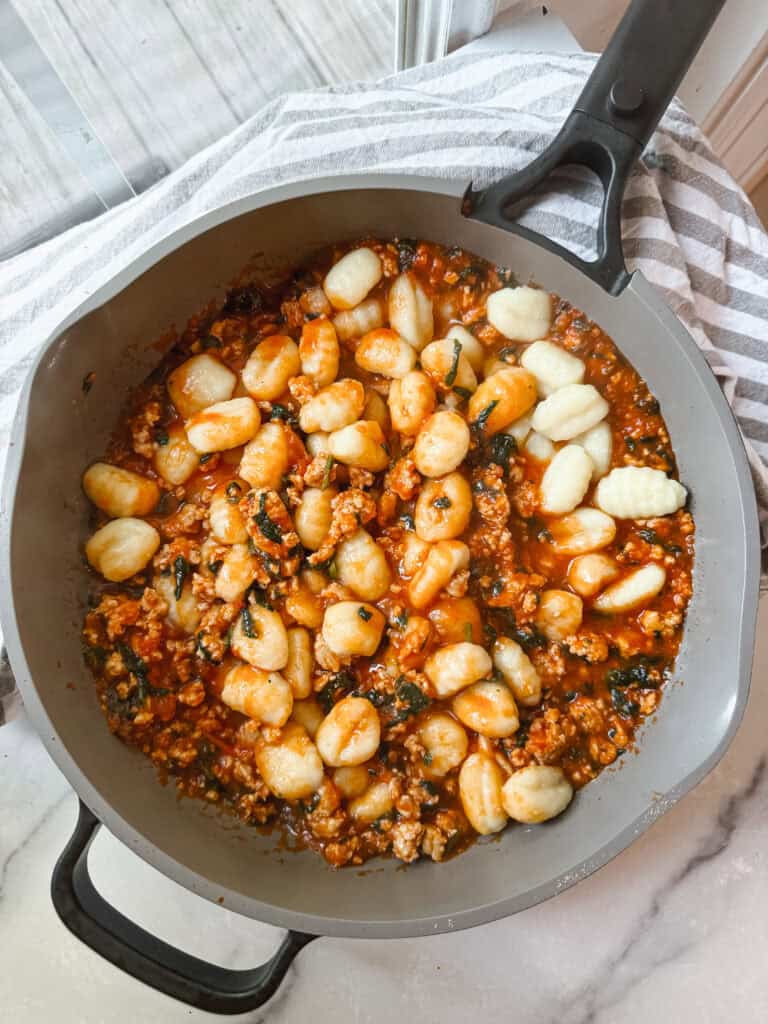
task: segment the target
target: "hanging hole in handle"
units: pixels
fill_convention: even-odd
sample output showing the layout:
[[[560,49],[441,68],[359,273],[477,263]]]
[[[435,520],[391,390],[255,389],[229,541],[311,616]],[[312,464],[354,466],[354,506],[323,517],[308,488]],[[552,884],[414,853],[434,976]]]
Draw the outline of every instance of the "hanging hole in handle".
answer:
[[[103,827],[98,832],[88,852],[88,867],[92,882],[101,896],[128,919],[163,941],[205,961],[231,969],[248,969],[272,956],[280,943],[284,930],[248,918],[206,900],[175,882],[144,861]]]
[[[605,194],[603,183],[596,172],[582,165],[566,164],[557,167],[525,196],[504,207],[504,219],[522,226],[557,243],[587,264],[596,262],[598,255],[598,227]]]

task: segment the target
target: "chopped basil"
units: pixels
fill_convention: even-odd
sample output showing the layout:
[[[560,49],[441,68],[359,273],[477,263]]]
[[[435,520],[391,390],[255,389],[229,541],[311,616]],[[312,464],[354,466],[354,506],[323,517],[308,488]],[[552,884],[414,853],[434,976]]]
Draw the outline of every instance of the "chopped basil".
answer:
[[[252,315],[261,312],[263,305],[263,296],[254,284],[242,287],[236,288],[229,291],[222,311],[225,316]]]
[[[203,465],[209,461],[213,456],[214,453],[207,453],[199,456],[199,465]]]
[[[475,421],[470,426],[479,433],[483,433],[486,427],[489,418],[496,407],[499,403],[498,400],[494,400],[480,413]]]
[[[270,420],[280,420],[285,422],[292,426],[297,425],[297,420],[293,413],[285,406],[279,403],[272,403],[270,414]]]
[[[404,513],[400,515],[400,520],[406,530],[411,531],[415,531],[415,523],[413,515],[409,513]]]
[[[241,619],[242,630],[245,636],[251,639],[257,639],[259,634],[257,628],[253,621],[249,608],[248,608],[247,604],[242,607],[240,615]]]
[[[465,642],[472,642],[473,634],[473,628],[471,623],[465,622],[463,627],[463,631],[464,637]]]
[[[452,503],[450,499],[446,496],[441,496],[434,500],[432,504],[434,508],[439,509],[446,509],[452,507]]]
[[[242,492],[242,486],[236,481],[231,481],[226,488],[226,501],[231,504],[236,504],[241,500]]]
[[[185,580],[191,569],[189,562],[183,556],[179,555],[174,561],[173,566],[173,571],[175,584],[174,591],[174,596],[177,601],[181,599]]]
[[[137,686],[136,695],[139,702],[143,704],[150,690],[148,671],[146,664],[127,643],[118,643],[116,646],[128,671],[136,680]]]
[[[610,689],[612,705],[618,714],[623,717],[634,717],[639,711],[639,705],[635,702],[629,699],[623,689],[616,687]]]
[[[507,474],[510,460],[517,451],[517,444],[513,436],[503,433],[499,433],[492,438],[489,447],[489,459],[491,462],[501,466]]]
[[[392,624],[403,631],[407,626],[409,617],[407,609],[403,609],[402,611],[392,617]]]
[[[321,489],[323,490],[327,489],[330,483],[331,473],[334,463],[334,457],[329,455],[326,460],[326,463],[322,480]]]
[[[269,540],[277,544],[282,544],[282,533],[278,525],[271,520],[266,510],[266,492],[262,492],[259,499],[259,510],[254,518],[262,534]]]
[[[220,339],[213,335],[209,335],[202,339],[201,340],[201,346],[204,351],[212,348],[221,348],[222,343]]]
[[[453,343],[453,355],[451,368],[445,378],[444,384],[448,387],[452,387],[456,380],[462,349],[460,342],[454,338]]]
[[[417,253],[417,244],[416,240],[408,238],[398,239],[395,244],[398,256],[398,268],[401,272],[409,270],[412,266],[415,260]]]
[[[218,559],[208,563],[207,566],[209,570],[215,575],[218,573],[223,563],[223,559]]]
[[[348,693],[356,687],[357,680],[349,671],[343,670],[333,675],[317,694],[317,698],[326,715],[328,714],[334,705],[337,695],[344,693]]]
[[[108,651],[97,645],[83,645],[83,655],[86,662],[91,670],[95,671],[103,667],[108,655]]]
[[[418,686],[404,677],[400,677],[396,684],[395,689],[397,700],[405,706],[396,713],[389,724],[396,724],[404,721],[413,716],[418,714],[429,705],[430,699]]]
[[[166,446],[169,442],[169,435],[166,429],[162,427],[156,427],[154,433],[155,442],[160,446]]]
[[[363,606],[360,606],[357,612],[358,616],[364,621],[369,621],[372,617],[372,612],[367,609]]]
[[[211,653],[205,645],[204,640],[204,633],[202,631],[196,635],[196,652],[206,661],[212,664],[219,664],[219,662]]]
[[[501,284],[506,287],[509,286],[513,287],[517,285],[517,278],[513,271],[509,268],[497,266],[496,271],[498,277]]]
[[[472,392],[468,389],[460,386],[453,386],[452,391],[464,401],[468,401],[471,397]]]

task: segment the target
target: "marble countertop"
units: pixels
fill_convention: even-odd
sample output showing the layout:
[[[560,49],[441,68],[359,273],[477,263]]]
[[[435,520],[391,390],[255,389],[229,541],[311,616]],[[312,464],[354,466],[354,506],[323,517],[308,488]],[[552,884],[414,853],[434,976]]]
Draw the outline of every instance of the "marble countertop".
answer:
[[[744,722],[730,750],[709,777],[628,849],[599,872],[551,901],[507,919],[469,931],[419,939],[390,941],[318,940],[300,954],[280,991],[263,1009],[230,1019],[275,1024],[310,1019],[316,1024],[342,1018],[352,1024],[400,1024],[404,1020],[463,1022],[483,1011],[512,1016],[522,1024],[637,1024],[690,1020],[702,1024],[751,1024],[768,1020],[768,781],[768,601],[762,601],[752,691]],[[10,1024],[176,1024],[217,1019],[166,998],[122,974],[72,937],[55,916],[48,890],[53,864],[71,832],[77,812],[77,800],[23,715],[0,729],[0,1018]],[[281,933],[204,902],[159,874],[102,830],[91,853],[92,874],[102,893],[136,922],[195,954],[234,967],[251,967],[270,956]]]

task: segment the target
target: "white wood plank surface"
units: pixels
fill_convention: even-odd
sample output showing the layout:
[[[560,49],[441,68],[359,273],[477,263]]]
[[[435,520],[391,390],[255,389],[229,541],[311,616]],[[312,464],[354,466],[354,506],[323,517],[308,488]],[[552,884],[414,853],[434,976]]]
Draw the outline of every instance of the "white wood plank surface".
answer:
[[[134,188],[143,189],[252,115],[266,102],[285,93],[355,79],[378,77],[391,71],[395,6],[388,0],[15,0],[15,7],[92,126]],[[6,75],[0,90],[0,149],[0,250],[15,237],[27,237],[74,204],[87,200],[90,192],[70,165],[60,160],[56,140],[40,116],[24,107],[24,95]]]

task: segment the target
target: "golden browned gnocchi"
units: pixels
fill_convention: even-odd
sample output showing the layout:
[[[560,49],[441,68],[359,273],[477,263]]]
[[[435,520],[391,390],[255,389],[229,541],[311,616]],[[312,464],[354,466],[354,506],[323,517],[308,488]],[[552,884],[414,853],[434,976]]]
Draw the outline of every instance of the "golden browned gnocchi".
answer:
[[[514,822],[535,826],[565,811],[575,792],[630,748],[641,721],[656,712],[679,645],[691,588],[694,528],[662,413],[644,383],[600,328],[567,303],[454,246],[370,239],[330,249],[278,283],[240,285],[218,312],[208,306],[179,337],[151,377],[130,396],[108,448],[82,477],[93,514],[85,549],[93,586],[82,638],[111,731],[152,758],[182,793],[224,807],[252,825],[277,824],[338,867],[389,853],[409,863],[422,855],[439,861]]]

